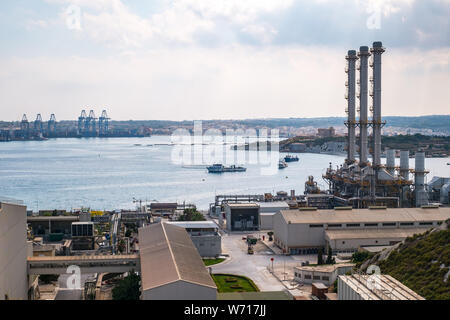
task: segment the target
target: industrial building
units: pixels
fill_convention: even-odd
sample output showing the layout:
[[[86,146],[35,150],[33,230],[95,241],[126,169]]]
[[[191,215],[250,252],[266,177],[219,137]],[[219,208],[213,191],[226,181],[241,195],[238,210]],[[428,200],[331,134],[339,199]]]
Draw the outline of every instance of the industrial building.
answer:
[[[366,275],[355,274],[351,275],[340,275],[338,278],[338,300],[426,300],[409,288],[394,278],[388,275],[379,275],[375,274],[371,275]]]
[[[216,257],[221,255],[222,251],[221,240],[221,236],[218,231],[219,227],[212,221],[178,221],[176,222],[165,222],[173,225],[184,228],[186,230],[199,253],[203,257]]]
[[[300,266],[294,267],[294,280],[303,283],[308,284],[317,283],[321,283],[327,286],[331,286],[335,281],[339,275],[345,275],[346,273],[351,271],[355,264],[351,263],[343,263],[341,264],[328,265],[306,266]]]
[[[415,152],[415,169],[409,168],[409,150],[402,150],[400,156],[400,167],[395,166],[395,156],[396,150],[386,150],[386,165],[381,164],[382,147],[381,142],[381,129],[385,124],[381,116],[381,76],[382,54],[386,51],[381,42],[374,42],[372,48],[361,46],[359,52],[350,49],[346,57],[347,63],[345,70],[347,74],[346,86],[347,90],[345,96],[347,103],[346,113],[348,117],[344,124],[348,127],[347,140],[347,156],[345,162],[337,168],[329,167],[323,177],[329,185],[328,193],[348,200],[348,204],[356,208],[366,208],[372,205],[384,205],[390,207],[418,207],[428,204],[429,193],[425,182],[425,177],[428,172],[425,168],[425,152]],[[356,159],[357,141],[359,148],[359,159]],[[367,130],[372,127],[372,134],[370,138]],[[357,126],[359,130],[359,138],[357,139],[356,132]],[[368,118],[369,109],[372,113],[372,118]],[[372,156],[372,163],[368,158],[370,152]],[[356,118],[356,111],[359,111],[359,119]],[[414,173],[414,180],[409,176]],[[368,102],[370,96],[370,107]],[[371,70],[369,75],[369,66]]]
[[[226,229],[229,231],[252,231],[259,230],[260,225],[259,222],[260,213],[260,208],[259,204],[255,203],[230,203],[226,202],[224,206],[225,210],[226,224]]]
[[[0,201],[0,300],[27,300],[28,298],[27,256],[32,254],[32,247],[27,244],[26,206],[20,204]]]
[[[324,248],[330,245],[335,253],[356,251],[360,246],[372,246],[391,245],[402,240],[411,235],[424,232],[428,229],[435,227],[450,218],[450,207],[434,207],[429,206],[420,208],[397,208],[375,207],[367,209],[337,208],[333,210],[319,210],[312,208],[303,208],[295,210],[282,210],[274,216],[274,243],[286,253],[295,254],[316,254],[319,248]]]
[[[214,300],[217,298],[217,288],[213,280],[207,270],[196,248],[185,229],[174,225],[163,223],[158,223],[139,229],[140,262],[141,268],[141,289],[142,293],[141,298],[145,300]]]

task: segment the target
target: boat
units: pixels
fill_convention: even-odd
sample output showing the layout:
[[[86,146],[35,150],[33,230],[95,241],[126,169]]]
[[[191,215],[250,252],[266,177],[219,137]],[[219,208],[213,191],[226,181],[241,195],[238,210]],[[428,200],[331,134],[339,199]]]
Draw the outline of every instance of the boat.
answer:
[[[299,160],[298,156],[287,155],[284,157],[284,161],[287,162],[295,162],[299,161]]]
[[[283,160],[279,160],[278,168],[281,169],[283,169],[287,167],[288,166],[286,162]]]
[[[246,170],[246,168],[244,167],[232,165],[228,167],[227,167],[222,164],[213,164],[212,166],[208,166],[207,169],[209,173],[214,173],[233,172],[245,172]]]

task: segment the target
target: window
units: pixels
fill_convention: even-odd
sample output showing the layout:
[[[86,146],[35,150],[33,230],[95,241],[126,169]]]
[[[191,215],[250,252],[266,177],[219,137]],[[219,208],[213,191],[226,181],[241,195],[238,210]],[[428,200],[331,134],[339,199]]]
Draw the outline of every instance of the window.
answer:
[[[328,227],[342,227],[342,225],[340,224],[328,224]]]
[[[313,280],[320,280],[320,276],[313,276]]]
[[[384,226],[396,226],[396,223],[385,223],[381,224]]]
[[[345,244],[345,241],[342,241],[342,244]]]
[[[378,223],[365,223],[364,226],[369,227],[374,227],[378,226]]]
[[[403,222],[399,224],[402,226],[411,226],[415,224],[412,222]]]
[[[323,228],[323,224],[310,224],[310,228]]]
[[[298,277],[298,273],[296,271],[295,273],[295,277]]]
[[[322,280],[329,281],[329,277],[327,276],[322,276]]]
[[[311,279],[311,275],[304,275],[304,279]]]
[[[434,223],[430,222],[420,222],[419,225],[431,225]]]
[[[354,223],[350,224],[346,224],[347,227],[360,227],[360,224],[358,223]]]

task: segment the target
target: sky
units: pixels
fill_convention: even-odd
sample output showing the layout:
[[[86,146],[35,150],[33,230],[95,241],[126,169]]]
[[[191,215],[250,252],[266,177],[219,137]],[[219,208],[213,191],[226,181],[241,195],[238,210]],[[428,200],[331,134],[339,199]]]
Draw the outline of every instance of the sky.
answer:
[[[382,96],[382,115],[412,116],[450,113],[450,0],[134,0],[1,0],[0,5],[0,120],[20,120],[25,112],[31,121],[39,112],[46,121],[53,112],[58,120],[77,119],[82,109],[94,110],[98,117],[104,108],[113,120],[179,120],[345,116],[345,56],[348,50],[382,40],[386,51],[383,55]]]

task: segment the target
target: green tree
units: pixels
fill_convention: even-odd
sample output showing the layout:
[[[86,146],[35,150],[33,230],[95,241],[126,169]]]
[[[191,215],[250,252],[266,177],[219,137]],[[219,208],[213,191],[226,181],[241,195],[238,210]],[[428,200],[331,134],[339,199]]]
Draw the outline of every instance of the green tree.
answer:
[[[328,252],[326,262],[326,264],[335,264],[335,258],[333,258],[332,253],[332,249],[330,245],[328,247]]]
[[[206,220],[202,213],[198,212],[197,210],[192,208],[187,208],[189,209],[185,209],[183,213],[178,219],[178,221],[204,221]]]
[[[324,264],[323,257],[323,249],[321,248],[319,248],[318,253],[318,260],[317,264],[320,265]]]
[[[131,271],[128,276],[121,280],[112,291],[112,296],[113,300],[140,300],[140,280],[141,280],[140,276],[133,271]]]

